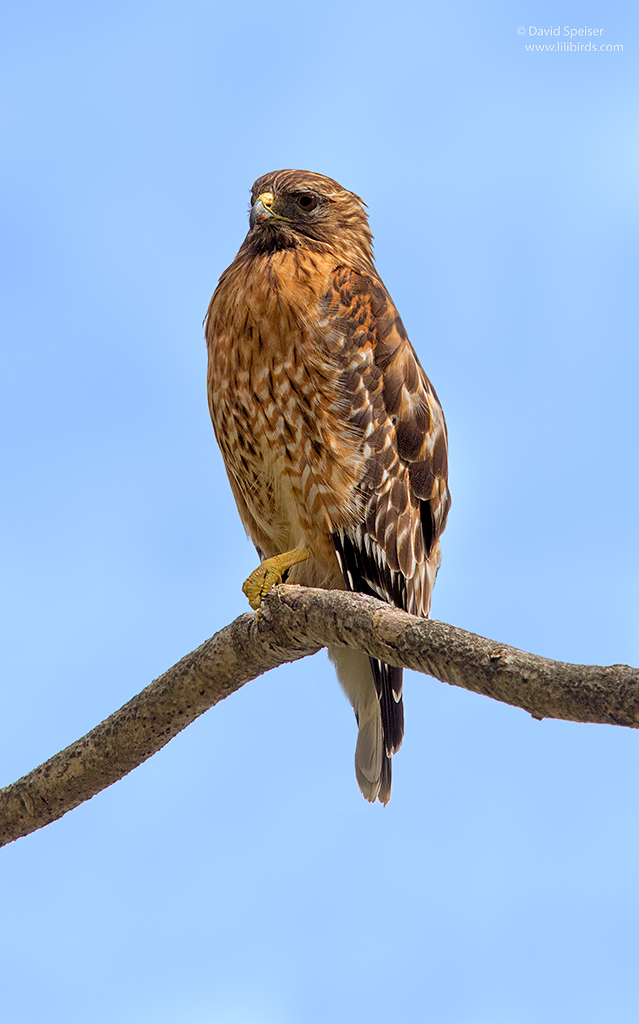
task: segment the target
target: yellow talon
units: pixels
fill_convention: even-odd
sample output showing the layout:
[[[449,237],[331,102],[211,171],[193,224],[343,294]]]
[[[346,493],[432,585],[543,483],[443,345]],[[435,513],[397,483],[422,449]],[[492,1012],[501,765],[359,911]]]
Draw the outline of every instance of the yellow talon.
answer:
[[[266,559],[255,569],[244,583],[242,589],[249,601],[250,606],[255,610],[259,610],[263,598],[270,590],[274,586],[282,582],[283,574],[294,565],[306,560],[311,555],[306,547],[294,549]]]

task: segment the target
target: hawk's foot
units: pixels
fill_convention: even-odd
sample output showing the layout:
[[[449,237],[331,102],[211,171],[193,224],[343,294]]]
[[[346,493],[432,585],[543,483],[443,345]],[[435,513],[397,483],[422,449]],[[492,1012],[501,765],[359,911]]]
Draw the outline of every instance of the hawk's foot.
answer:
[[[244,583],[242,589],[247,597],[252,608],[258,610],[262,600],[272,587],[282,582],[283,575],[294,565],[306,560],[310,555],[310,551],[305,547],[291,550],[266,559],[253,572]]]

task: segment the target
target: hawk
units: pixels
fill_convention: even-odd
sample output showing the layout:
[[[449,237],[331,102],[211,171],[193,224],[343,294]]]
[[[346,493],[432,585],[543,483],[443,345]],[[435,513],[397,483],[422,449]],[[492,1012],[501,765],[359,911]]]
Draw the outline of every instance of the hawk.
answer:
[[[441,405],[410,343],[400,317],[374,266],[371,234],[363,200],[330,178],[313,172],[289,169],[265,174],[254,183],[251,194],[250,229],[234,261],[222,275],[207,312],[208,394],[212,421],[241,520],[262,562],[242,587],[254,610],[271,587],[282,581],[324,588],[345,589],[371,595],[416,615],[429,616],[431,593],[440,561],[440,540],[451,504],[447,484],[447,432]],[[355,775],[365,799],[387,803],[391,792],[391,758],[403,739],[402,671],[354,650],[328,649],[358,722]]]

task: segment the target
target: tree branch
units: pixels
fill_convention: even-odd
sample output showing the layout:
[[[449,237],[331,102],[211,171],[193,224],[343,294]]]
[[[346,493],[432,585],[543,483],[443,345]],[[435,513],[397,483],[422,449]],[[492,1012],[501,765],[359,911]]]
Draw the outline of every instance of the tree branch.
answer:
[[[295,661],[328,645],[354,648],[393,664],[415,670],[528,711],[534,717],[639,727],[639,670],[622,665],[607,667],[574,665],[545,659],[436,621],[417,618],[374,599],[350,593],[281,585],[267,596],[258,617],[248,611],[188,655],[92,731],[13,784],[0,791],[0,845],[4,845],[51,822],[129,773],[200,715],[252,679],[281,664]]]

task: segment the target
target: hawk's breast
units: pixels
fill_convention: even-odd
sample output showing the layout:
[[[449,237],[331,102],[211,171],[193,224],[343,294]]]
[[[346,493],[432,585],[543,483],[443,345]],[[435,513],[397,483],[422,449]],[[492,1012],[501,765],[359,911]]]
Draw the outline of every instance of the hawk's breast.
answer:
[[[325,535],[354,519],[359,511],[358,483],[362,475],[361,432],[349,422],[341,381],[343,368],[324,331],[319,307],[329,283],[333,263],[313,254],[286,249],[231,266],[222,279],[211,303],[207,333],[209,348],[209,390],[214,427],[235,492],[239,491],[251,515],[245,525],[255,541],[253,522],[281,551],[320,532]]]

